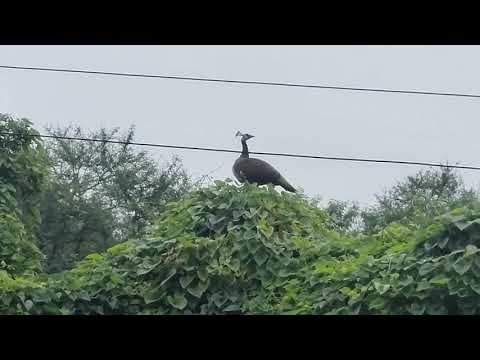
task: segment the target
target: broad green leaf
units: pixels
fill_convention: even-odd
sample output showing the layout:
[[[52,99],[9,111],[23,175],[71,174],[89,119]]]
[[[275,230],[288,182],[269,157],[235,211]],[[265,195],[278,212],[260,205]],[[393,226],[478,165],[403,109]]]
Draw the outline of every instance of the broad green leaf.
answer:
[[[311,245],[310,241],[307,239],[300,237],[293,237],[292,240],[295,245],[300,249],[308,249]]]
[[[480,282],[475,282],[470,285],[470,286],[474,292],[475,291],[479,296],[480,294]]]
[[[265,237],[269,238],[272,236],[273,232],[273,227],[270,226],[265,219],[261,219],[263,220],[260,220],[258,226],[259,230],[263,233]]]
[[[137,271],[137,275],[144,275],[149,273],[161,265],[162,265],[163,261],[163,260],[160,261],[148,267]]]
[[[110,276],[110,280],[113,284],[117,285],[122,283],[122,278],[119,276],[115,274],[113,274]]]
[[[413,283],[413,279],[414,280],[412,276],[408,275],[406,279],[399,281],[399,285],[403,287],[405,287]]]
[[[198,278],[203,282],[206,282],[208,278],[208,273],[206,269],[204,268],[202,268],[198,270],[197,273]]]
[[[238,255],[241,260],[245,260],[246,258],[250,257],[250,253],[247,247],[248,246],[244,246],[242,247],[241,247],[238,253]]]
[[[198,298],[202,298],[201,297],[208,287],[208,282],[204,282],[200,281],[194,286],[189,286],[187,289],[188,292],[194,296]]]
[[[369,309],[374,310],[379,310],[384,308],[385,306],[385,300],[377,297],[368,305]]]
[[[247,243],[247,247],[249,251],[251,254],[255,254],[259,248],[260,245],[259,244],[256,240],[249,239],[246,243]]]
[[[222,294],[217,292],[211,296],[211,299],[215,304],[218,308],[221,308],[223,304],[227,301],[227,298],[222,295]]]
[[[464,257],[460,257],[458,260],[453,263],[453,267],[456,272],[460,275],[462,275],[466,273],[470,268],[472,266],[472,262],[471,260]]]
[[[184,295],[183,294],[179,292],[175,292],[174,296],[168,296],[167,299],[168,303],[174,307],[180,310],[182,310],[187,306],[188,302]]]
[[[180,278],[179,282],[180,282],[181,287],[185,289],[187,287],[188,287],[194,278],[194,275],[188,274]]]
[[[91,298],[87,291],[81,291],[78,296],[79,299],[86,301],[90,301],[91,299]]]
[[[382,295],[388,291],[390,289],[391,285],[387,284],[383,284],[377,281],[374,281],[374,285],[375,289],[379,292],[380,295]]]
[[[158,301],[162,299],[163,295],[163,292],[158,288],[150,288],[152,289],[148,289],[143,293],[143,297],[146,304],[150,304]]]
[[[419,271],[419,275],[422,276],[423,276],[433,271],[437,267],[436,265],[429,262],[427,262],[420,266]]]
[[[470,295],[470,291],[467,288],[463,287],[459,289],[458,288],[457,294],[459,297],[464,298],[468,297]]]
[[[460,230],[463,231],[469,227],[476,222],[474,221],[476,220],[472,221],[465,221],[462,220],[454,222],[455,226]]]
[[[261,266],[267,260],[268,256],[264,251],[259,251],[254,254],[254,259],[258,266]]]
[[[230,204],[226,203],[223,203],[219,205],[218,208],[220,209],[224,209],[228,208]]]
[[[438,246],[442,249],[444,249],[447,244],[449,240],[449,238],[450,237],[446,236],[444,237],[438,242]]]

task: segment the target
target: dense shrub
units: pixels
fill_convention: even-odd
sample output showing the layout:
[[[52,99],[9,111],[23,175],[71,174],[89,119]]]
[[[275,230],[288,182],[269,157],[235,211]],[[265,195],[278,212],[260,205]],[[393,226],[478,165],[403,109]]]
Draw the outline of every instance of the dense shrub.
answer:
[[[480,261],[478,245],[480,238],[480,210],[474,206],[461,208],[434,219],[423,227],[391,224],[376,234],[345,235],[336,232],[327,214],[296,194],[280,193],[269,187],[263,188],[248,184],[238,187],[226,182],[217,182],[214,186],[196,191],[184,200],[170,204],[144,237],[119,244],[100,254],[91,254],[70,271],[46,277],[13,277],[5,271],[0,271],[0,313],[58,314],[383,314],[480,314]]]
[[[0,114],[0,264],[0,270],[6,270],[13,274],[32,273],[41,271],[41,262],[44,258],[43,254],[37,249],[37,242],[34,234],[38,228],[40,220],[38,209],[38,204],[44,185],[46,177],[46,160],[45,151],[38,139],[33,136],[38,133],[31,126],[30,122],[25,119],[15,119],[9,115]],[[17,135],[7,135],[12,132]]]

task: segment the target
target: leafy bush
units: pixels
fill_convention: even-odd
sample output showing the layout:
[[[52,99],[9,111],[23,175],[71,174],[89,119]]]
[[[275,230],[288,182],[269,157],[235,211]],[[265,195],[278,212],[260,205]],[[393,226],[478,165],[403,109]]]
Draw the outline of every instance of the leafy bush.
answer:
[[[0,156],[0,268],[13,274],[30,273],[41,271],[41,262],[44,257],[37,247],[34,234],[38,228],[40,220],[38,209],[38,203],[44,186],[46,175],[45,151],[38,139],[30,135],[38,134],[31,127],[31,123],[25,119],[15,119],[11,116],[0,114]],[[14,133],[18,135],[8,135],[4,133]]]
[[[49,300],[65,313],[131,313],[162,314],[185,313],[247,313],[256,311],[259,302],[251,299],[260,296],[268,296],[268,286],[277,276],[284,277],[302,267],[308,258],[308,250],[311,244],[322,242],[331,232],[322,226],[326,215],[320,210],[306,205],[306,201],[297,196],[286,193],[279,194],[272,187],[264,190],[252,185],[246,185],[240,188],[219,181],[216,186],[200,190],[181,202],[170,204],[144,239],[132,240],[112,247],[105,254],[91,254],[75,268],[61,275],[49,277],[45,286],[56,295]],[[31,312],[44,313],[44,305],[32,301]],[[40,290],[32,287],[33,294]]]
[[[166,210],[149,229],[147,236],[116,245],[101,254],[90,254],[73,269],[57,275],[12,278],[8,273],[0,270],[0,313],[56,314],[404,314],[478,314],[480,289],[480,209],[476,205],[460,208],[431,220],[428,225],[421,227],[398,224],[391,224],[375,234],[339,235],[326,212],[312,205],[298,194],[278,193],[272,187],[262,188],[247,184],[238,187],[226,182],[218,182],[213,186],[198,190],[184,200],[167,205]]]
[[[23,224],[15,213],[0,212],[0,269],[7,271],[12,274],[34,273],[41,271],[41,261],[44,257],[26,231]]]
[[[391,225],[381,233],[376,235],[377,241],[381,239],[386,246],[379,252],[371,251],[368,259],[355,270],[335,282],[334,291],[324,296],[319,309],[321,313],[339,314],[480,314],[479,298],[480,292],[480,260],[478,247],[480,236],[480,211],[476,209],[457,209],[452,212],[436,219],[434,223],[423,229],[415,231],[400,225]]]
[[[467,206],[478,199],[476,192],[466,188],[461,177],[454,169],[446,167],[440,168],[430,168],[407,177],[382,194],[376,195],[376,204],[369,208],[362,210],[360,214],[364,227],[364,231],[370,233],[377,232],[391,223],[412,224],[418,227],[424,226],[436,216],[458,207]]]

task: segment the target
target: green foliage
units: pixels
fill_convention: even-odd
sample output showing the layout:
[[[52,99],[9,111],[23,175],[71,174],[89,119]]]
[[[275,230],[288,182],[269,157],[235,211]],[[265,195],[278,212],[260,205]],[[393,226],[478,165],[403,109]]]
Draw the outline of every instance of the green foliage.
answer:
[[[41,270],[41,261],[44,257],[35,244],[32,238],[26,231],[24,225],[19,218],[14,212],[0,212],[0,270],[5,270],[12,274],[20,274],[37,272]]]
[[[412,176],[408,176],[406,180],[399,182],[390,189],[377,196],[376,204],[368,209],[361,211],[361,216],[364,226],[364,230],[369,233],[375,233],[389,224],[396,222],[418,226],[424,226],[435,217],[454,208],[470,204],[478,199],[474,191],[466,189],[461,178],[452,168],[443,167],[439,169],[434,168],[419,172]]]
[[[39,221],[38,207],[37,205],[43,189],[47,173],[46,164],[46,153],[39,139],[30,135],[38,134],[31,126],[31,122],[26,119],[16,119],[8,115],[0,114],[0,133],[14,133],[17,135],[0,135],[0,209],[7,211],[12,211],[16,212],[26,227],[28,232],[34,232],[38,225]]]
[[[122,243],[111,248],[103,254],[92,254],[79,263],[77,267],[60,275],[51,276],[40,288],[32,288],[25,298],[32,301],[30,312],[35,313],[73,313],[90,314],[135,313],[156,314],[194,313],[206,314],[268,312],[259,308],[258,298],[264,297],[269,299],[277,295],[268,290],[280,286],[274,278],[286,279],[304,266],[315,243],[321,243],[332,233],[323,226],[326,216],[321,210],[306,206],[307,202],[295,195],[285,193],[279,194],[272,187],[264,190],[252,185],[246,185],[240,188],[226,183],[217,182],[215,186],[197,191],[185,200],[168,205],[167,209],[150,229],[147,237]],[[51,292],[50,309],[46,311],[44,303],[37,304],[31,297],[40,289]],[[294,286],[288,286],[285,296],[291,297],[295,290]],[[12,309],[17,309],[18,302],[12,304]]]
[[[325,208],[330,220],[332,228],[339,232],[344,233],[351,233],[359,231],[361,227],[360,218],[361,211],[359,206],[355,203],[344,201],[330,200]]]
[[[480,213],[478,209],[457,209],[441,217],[426,228],[415,231],[400,225],[392,225],[388,227],[389,233],[382,234],[389,245],[376,255],[372,255],[354,271],[341,279],[335,287],[342,293],[324,297],[320,313],[342,314],[480,314],[479,298],[480,270],[479,244],[480,234],[479,230]]]
[[[95,314],[439,314],[479,314],[480,276],[480,210],[474,207],[457,209],[432,221],[428,226],[418,229],[393,223],[375,235],[341,235],[330,228],[328,215],[297,195],[277,192],[270,186],[264,189],[248,184],[238,187],[222,182],[216,182],[215,186],[197,191],[183,201],[169,204],[166,210],[149,230],[145,238],[128,241],[111,247],[105,253],[89,255],[72,270],[43,279],[21,278],[17,281],[4,274],[0,278],[0,308],[2,313]]]
[[[41,204],[42,224],[39,234],[42,250],[47,256],[46,271],[56,272],[72,267],[74,263],[90,253],[103,251],[114,244],[132,237],[136,237],[143,233],[145,227],[162,212],[167,202],[177,200],[190,189],[191,183],[178,157],[161,167],[145,151],[137,151],[131,146],[114,144],[103,142],[88,142],[57,139],[47,142],[51,174],[48,188]],[[130,128],[125,134],[120,134],[118,129],[109,130],[103,129],[85,134],[80,127],[69,127],[48,130],[51,135],[74,137],[88,137],[107,141],[112,140],[131,142],[134,136],[134,127]]]
[[[238,187],[228,182],[217,181],[213,186],[197,190],[182,200],[169,203],[143,236],[115,245],[102,253],[90,254],[72,269],[59,274],[35,276],[24,272],[14,277],[8,268],[0,269],[0,313],[5,314],[429,314],[480,314],[480,205],[474,200],[439,216],[424,217],[422,222],[415,224],[399,221],[390,223],[376,232],[357,232],[341,231],[338,219],[332,219],[332,214],[345,212],[341,206],[330,211],[322,210],[300,195],[276,191],[272,188],[246,184]],[[8,230],[20,234],[22,228]]]
[[[40,220],[38,208],[38,202],[44,187],[46,175],[46,159],[45,152],[40,141],[31,135],[38,134],[31,127],[31,123],[25,119],[16,119],[8,115],[0,114],[0,172],[0,268],[14,274],[39,272],[41,268],[41,262],[44,257],[37,247],[34,233],[38,228]],[[4,133],[14,133],[18,135],[9,135]]]
[[[46,272],[57,272],[73,266],[75,262],[89,254],[107,249],[115,243],[113,236],[114,230],[114,220],[112,212],[104,208],[98,198],[93,197],[86,199],[74,196],[67,187],[51,182],[42,203],[42,221],[40,235],[42,250],[47,256]]]

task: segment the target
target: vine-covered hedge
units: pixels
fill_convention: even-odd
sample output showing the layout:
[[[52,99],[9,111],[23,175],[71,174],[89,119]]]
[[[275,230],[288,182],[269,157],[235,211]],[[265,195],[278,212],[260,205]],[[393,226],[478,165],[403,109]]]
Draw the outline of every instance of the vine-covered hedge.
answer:
[[[42,271],[41,263],[44,257],[36,245],[35,233],[40,220],[37,206],[47,174],[45,165],[46,159],[46,154],[38,138],[32,136],[38,133],[31,127],[32,123],[25,119],[15,119],[8,115],[0,114],[0,173],[0,270],[17,275],[24,273],[34,274]],[[17,135],[4,135],[4,133],[13,133]]]
[[[167,209],[150,229],[147,237],[122,243],[101,254],[92,254],[79,263],[73,270],[52,276],[11,273],[8,269],[0,270],[0,313],[39,314],[435,314],[467,314],[480,313],[480,258],[477,246],[480,239],[480,209],[459,209],[431,221],[430,225],[422,227],[391,224],[376,235],[342,235],[336,232],[326,213],[312,205],[301,196],[246,184],[238,187],[228,182],[217,182],[214,186],[199,190],[180,202],[169,204]]]

